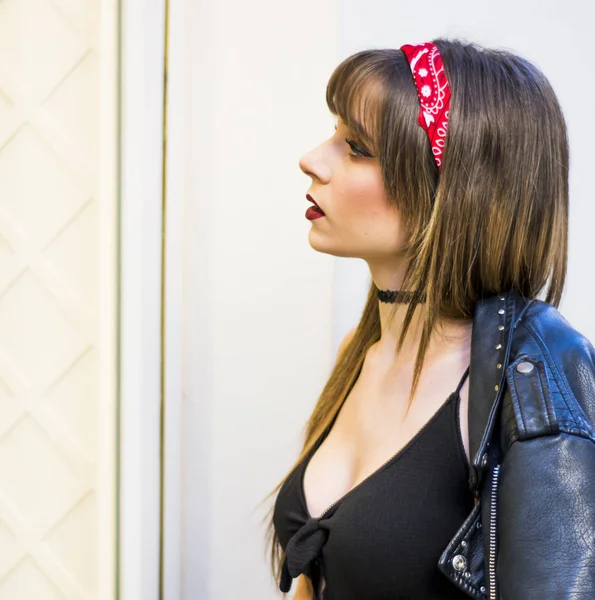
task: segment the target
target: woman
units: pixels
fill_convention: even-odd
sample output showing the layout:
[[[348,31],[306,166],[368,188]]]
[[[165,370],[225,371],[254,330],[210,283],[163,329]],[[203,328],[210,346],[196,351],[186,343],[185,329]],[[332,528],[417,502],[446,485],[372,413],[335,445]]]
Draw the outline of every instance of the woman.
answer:
[[[373,280],[360,322],[342,341],[335,366],[306,426],[304,447],[293,468],[272,493],[278,492],[269,526],[272,564],[280,590],[287,593],[297,577],[296,600],[315,599],[333,600],[502,598],[508,600],[595,599],[595,349],[557,312],[566,276],[568,212],[568,147],[565,121],[550,83],[534,65],[513,54],[440,38],[421,45],[358,52],[341,63],[329,79],[326,101],[338,121],[334,135],[300,159],[300,168],[312,179],[309,242],[316,251],[366,260]],[[536,298],[547,287],[545,302]]]

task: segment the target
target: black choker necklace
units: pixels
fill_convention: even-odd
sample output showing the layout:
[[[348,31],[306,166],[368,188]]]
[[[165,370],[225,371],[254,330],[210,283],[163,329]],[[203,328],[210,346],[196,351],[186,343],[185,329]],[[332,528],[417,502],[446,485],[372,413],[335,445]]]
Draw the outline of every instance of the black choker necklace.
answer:
[[[410,303],[415,300],[417,302],[425,302],[425,295],[421,298],[416,298],[416,294],[414,292],[397,290],[377,290],[377,295],[380,302],[391,303]]]

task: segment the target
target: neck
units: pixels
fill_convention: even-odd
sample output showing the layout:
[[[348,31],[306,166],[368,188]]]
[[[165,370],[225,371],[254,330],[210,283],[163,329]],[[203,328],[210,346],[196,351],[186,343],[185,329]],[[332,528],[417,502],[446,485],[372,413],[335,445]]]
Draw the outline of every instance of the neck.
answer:
[[[391,362],[396,360],[396,348],[410,303],[404,302],[389,303],[378,300],[381,336],[376,345],[376,351]],[[470,343],[472,320],[468,319],[458,321],[439,319],[431,336],[426,356],[428,360],[442,353],[451,352],[459,347]],[[426,302],[415,303],[415,310],[401,349],[399,353],[399,362],[403,361],[411,363],[415,362],[421,339],[423,325],[426,314]],[[398,264],[374,263],[368,261],[372,279],[379,290],[389,290],[412,291],[402,289],[403,271]]]

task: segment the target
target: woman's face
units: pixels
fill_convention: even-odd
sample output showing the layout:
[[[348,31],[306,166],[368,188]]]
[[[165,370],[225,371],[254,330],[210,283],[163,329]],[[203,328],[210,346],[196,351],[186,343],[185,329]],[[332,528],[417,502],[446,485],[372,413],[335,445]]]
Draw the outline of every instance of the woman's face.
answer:
[[[406,245],[406,237],[400,214],[396,207],[389,202],[378,161],[339,117],[334,135],[304,155],[299,162],[301,170],[313,179],[309,193],[326,215],[310,222],[309,243],[315,250],[337,256],[376,260],[396,257]]]

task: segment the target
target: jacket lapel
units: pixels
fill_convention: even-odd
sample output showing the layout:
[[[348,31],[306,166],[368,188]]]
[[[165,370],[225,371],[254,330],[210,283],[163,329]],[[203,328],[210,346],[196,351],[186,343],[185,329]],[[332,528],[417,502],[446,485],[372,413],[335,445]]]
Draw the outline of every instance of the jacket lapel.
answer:
[[[512,342],[512,331],[520,316],[530,303],[515,290],[511,290],[502,294],[481,299],[476,303],[472,331],[468,413],[469,433],[469,449],[471,460],[469,479],[469,485],[475,496],[479,497],[482,472],[482,459],[494,428],[495,416],[503,390],[505,379],[505,370],[509,360]]]

